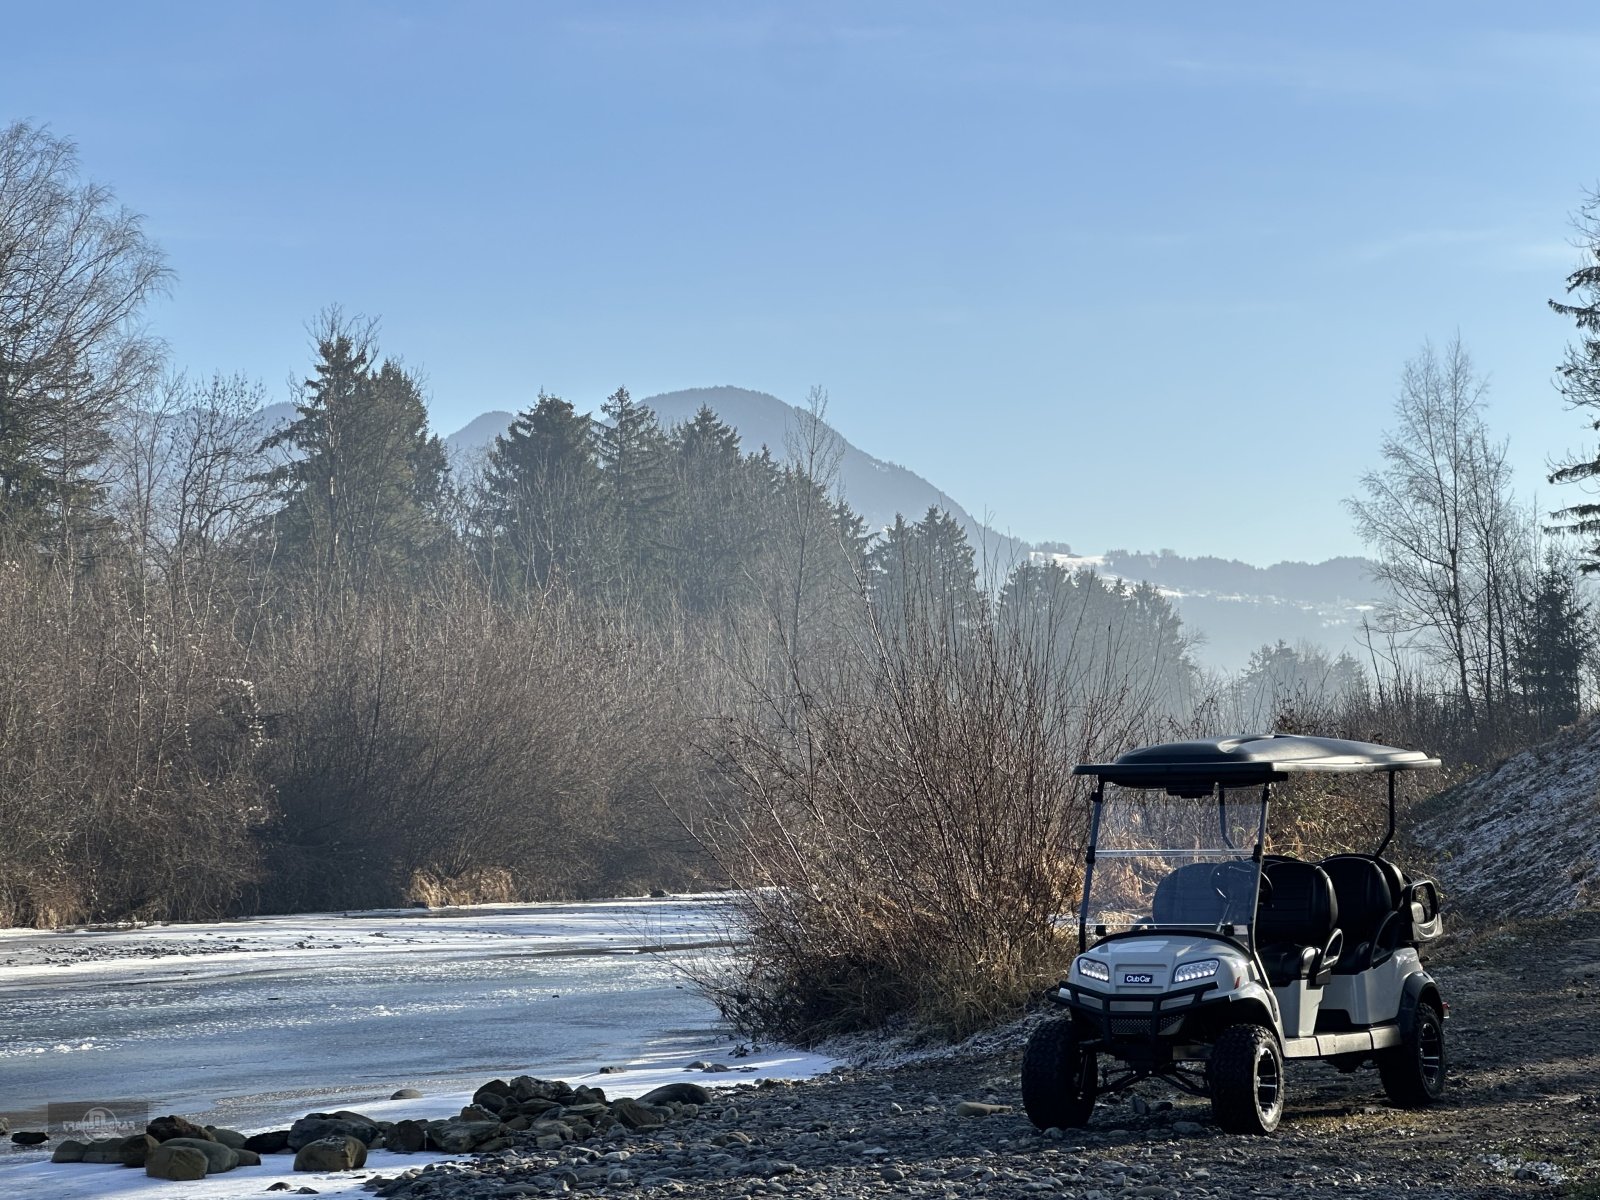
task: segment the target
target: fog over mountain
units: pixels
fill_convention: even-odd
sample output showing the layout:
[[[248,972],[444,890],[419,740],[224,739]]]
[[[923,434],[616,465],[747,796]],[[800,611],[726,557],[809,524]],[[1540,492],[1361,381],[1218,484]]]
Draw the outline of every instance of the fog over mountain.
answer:
[[[1032,546],[1008,537],[977,519],[954,497],[914,471],[864,451],[833,431],[838,440],[838,489],[872,529],[889,526],[897,513],[916,521],[933,505],[945,510],[958,521],[997,579],[1029,551],[1076,569],[1092,569],[1109,576],[1157,585],[1176,605],[1189,631],[1201,639],[1195,657],[1205,666],[1232,672],[1243,668],[1253,651],[1266,643],[1311,641],[1335,653],[1346,650],[1359,654],[1361,622],[1381,590],[1370,578],[1370,563],[1361,557],[1340,557],[1318,563],[1284,562],[1261,566],[1205,555],[1187,557],[1167,548],[1154,552],[1114,549],[1098,553],[1076,553],[1065,541]],[[668,427],[691,419],[703,404],[736,429],[747,452],[766,446],[780,461],[799,426],[801,410],[770,394],[729,385],[668,392],[643,399]],[[491,409],[444,438],[453,462],[462,467],[484,454],[515,417],[511,412]],[[264,431],[293,418],[294,406],[283,402],[261,410]]]

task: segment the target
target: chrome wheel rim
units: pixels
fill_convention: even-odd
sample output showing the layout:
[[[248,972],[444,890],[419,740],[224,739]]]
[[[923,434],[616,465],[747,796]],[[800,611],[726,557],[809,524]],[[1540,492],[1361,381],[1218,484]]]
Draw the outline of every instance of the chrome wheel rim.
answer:
[[[1268,1048],[1263,1047],[1258,1056],[1256,1066],[1256,1101],[1258,1109],[1264,1116],[1270,1117],[1277,1109],[1281,1102],[1282,1094],[1281,1068],[1276,1058]]]

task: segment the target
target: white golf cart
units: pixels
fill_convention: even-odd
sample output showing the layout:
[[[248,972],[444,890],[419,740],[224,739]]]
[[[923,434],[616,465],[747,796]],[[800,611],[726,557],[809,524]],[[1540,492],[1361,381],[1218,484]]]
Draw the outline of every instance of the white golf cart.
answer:
[[[1021,1088],[1028,1117],[1041,1129],[1085,1125],[1097,1098],[1153,1076],[1210,1101],[1217,1124],[1229,1132],[1269,1134],[1284,1112],[1284,1059],[1320,1059],[1348,1072],[1374,1061],[1389,1098],[1401,1106],[1423,1106],[1437,1100],[1445,1087],[1444,1004],[1434,979],[1420,966],[1418,947],[1441,934],[1438,891],[1432,880],[1412,879],[1383,856],[1395,832],[1396,773],[1440,765],[1423,753],[1367,743],[1275,734],[1156,745],[1075,770],[1096,778],[1079,923],[1079,951],[1068,976],[1048,997],[1068,1011],[1037,1028],[1024,1053]],[[1387,773],[1388,832],[1373,854],[1339,854],[1314,862],[1263,854],[1272,784],[1308,772]]]

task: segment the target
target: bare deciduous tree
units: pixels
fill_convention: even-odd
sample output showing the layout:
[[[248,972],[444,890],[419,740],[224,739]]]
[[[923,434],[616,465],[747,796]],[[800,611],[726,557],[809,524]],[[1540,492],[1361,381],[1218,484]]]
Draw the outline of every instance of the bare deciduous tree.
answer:
[[[1346,501],[1361,538],[1376,551],[1374,576],[1392,590],[1381,615],[1380,630],[1391,641],[1449,667],[1459,701],[1469,722],[1493,725],[1510,680],[1508,624],[1512,621],[1526,555],[1525,526],[1510,498],[1505,443],[1493,441],[1481,416],[1487,387],[1458,337],[1440,354],[1429,344],[1404,367],[1393,428],[1386,433],[1382,448],[1383,466],[1362,476],[1362,496]]]
[[[162,347],[137,324],[142,305],[169,279],[162,255],[145,237],[139,216],[117,206],[109,188],[80,180],[74,144],[20,121],[0,131],[0,514],[9,518],[14,530],[31,517],[23,536],[43,537],[45,525],[68,544],[96,489],[95,471],[109,444],[108,427],[116,412],[146,389],[159,365]]]

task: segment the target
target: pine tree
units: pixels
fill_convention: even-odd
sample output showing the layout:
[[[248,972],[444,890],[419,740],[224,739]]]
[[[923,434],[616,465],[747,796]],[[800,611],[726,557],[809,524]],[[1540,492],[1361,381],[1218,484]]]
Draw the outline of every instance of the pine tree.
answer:
[[[1195,672],[1181,620],[1167,599],[1153,585],[1109,582],[1092,571],[1069,572],[1052,561],[1024,562],[1016,566],[1000,591],[996,617],[1002,629],[1023,641],[1070,691],[1088,693],[1113,685],[1128,695],[1181,712],[1192,697]]]
[[[599,433],[599,459],[602,469],[601,492],[615,579],[627,593],[637,596],[659,596],[666,586],[661,577],[670,504],[673,488],[667,440],[652,409],[634,402],[625,388],[620,388],[603,403],[602,412],[607,421]]]
[[[966,623],[981,609],[982,598],[978,587],[974,553],[961,526],[946,512],[931,505],[922,520],[911,526],[898,513],[894,524],[882,533],[870,553],[871,592],[881,621],[900,627],[914,612],[936,619],[940,625]]]
[[[737,432],[703,405],[692,420],[675,429],[671,438],[676,493],[669,541],[671,557],[670,576],[676,581],[680,601],[691,611],[716,611],[724,608],[748,589],[750,558],[759,551],[762,532],[740,449]]]
[[[476,517],[478,554],[498,583],[523,588],[546,584],[558,575],[581,587],[590,582],[599,508],[599,470],[593,422],[564,400],[541,392],[535,406],[519,415],[491,448]]]
[[[271,552],[310,571],[330,590],[349,586],[359,592],[380,577],[403,572],[441,553],[448,540],[440,509],[448,487],[448,465],[442,442],[429,432],[426,409],[417,380],[390,359],[375,367],[374,325],[347,319],[334,307],[318,318],[316,374],[304,383],[295,421],[264,440],[263,450],[286,452],[283,461],[265,476],[281,503],[270,521]]]
[[[1558,371],[1558,387],[1570,406],[1600,414],[1600,191],[1589,193],[1574,220],[1584,262],[1566,278],[1565,293],[1574,302],[1548,301],[1554,311],[1573,320],[1579,330],[1579,342],[1569,345]],[[1553,512],[1559,528],[1592,540],[1580,565],[1584,572],[1600,571],[1600,503],[1584,501]],[[1552,484],[1583,483],[1600,475],[1600,448],[1569,455],[1548,477]],[[1590,420],[1590,430],[1600,432],[1600,415]]]

